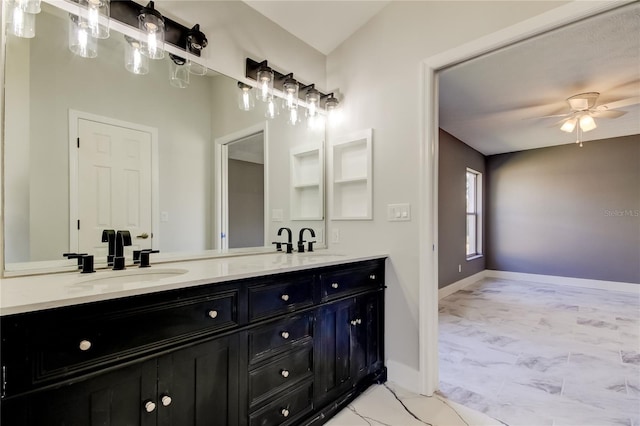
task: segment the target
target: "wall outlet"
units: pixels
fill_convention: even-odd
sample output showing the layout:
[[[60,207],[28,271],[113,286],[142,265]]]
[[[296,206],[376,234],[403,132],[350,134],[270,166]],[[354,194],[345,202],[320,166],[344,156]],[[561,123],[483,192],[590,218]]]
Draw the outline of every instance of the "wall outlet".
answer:
[[[340,241],[340,230],[338,229],[332,229],[332,243],[339,243]]]

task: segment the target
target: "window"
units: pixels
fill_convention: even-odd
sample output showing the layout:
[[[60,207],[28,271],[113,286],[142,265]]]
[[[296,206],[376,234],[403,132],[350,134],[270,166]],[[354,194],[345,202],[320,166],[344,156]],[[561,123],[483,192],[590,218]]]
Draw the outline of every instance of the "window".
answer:
[[[467,168],[466,175],[466,255],[467,259],[482,255],[482,174],[474,170]]]

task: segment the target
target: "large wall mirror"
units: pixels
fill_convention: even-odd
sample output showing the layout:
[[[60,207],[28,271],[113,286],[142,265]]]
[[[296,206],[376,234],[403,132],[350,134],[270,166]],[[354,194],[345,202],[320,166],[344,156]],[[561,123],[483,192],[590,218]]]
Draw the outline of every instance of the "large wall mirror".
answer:
[[[191,75],[188,87],[179,89],[169,83],[169,55],[158,61],[151,61],[147,75],[134,75],[124,68],[125,37],[112,29],[109,39],[99,41],[97,58],[79,58],[68,49],[68,13],[43,2],[43,10],[37,17],[37,36],[29,40],[6,35],[4,132],[5,268],[8,275],[43,270],[73,269],[75,261],[62,259],[65,252],[87,252],[96,255],[96,266],[105,266],[107,246],[100,241],[101,229],[112,227],[130,230],[134,248],[157,248],[164,257],[184,258],[219,255],[235,249],[245,252],[272,250],[279,227],[314,228],[320,247],[324,242],[324,214],[315,214],[306,221],[290,213],[301,209],[291,203],[290,153],[302,146],[323,148],[325,128],[308,128],[303,122],[292,127],[283,116],[267,121],[259,101],[253,111],[241,111],[237,105],[237,81],[211,70],[204,76]],[[321,193],[312,200],[315,210],[324,197]]]

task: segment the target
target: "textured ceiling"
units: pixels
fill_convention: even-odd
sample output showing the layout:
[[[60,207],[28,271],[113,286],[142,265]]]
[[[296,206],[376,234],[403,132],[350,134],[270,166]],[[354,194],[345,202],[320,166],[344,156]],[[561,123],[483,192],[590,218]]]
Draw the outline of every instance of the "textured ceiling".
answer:
[[[569,112],[569,107],[565,99],[575,94],[592,91],[601,92],[597,105],[640,95],[640,6],[637,2],[570,25],[454,66],[439,73],[440,107],[439,115],[440,127],[482,153],[487,155],[576,142],[576,135],[559,131],[558,118],[536,119],[541,116]],[[620,108],[628,113],[617,119],[596,119],[597,129],[583,134],[582,140],[587,141],[640,133],[640,105]]]

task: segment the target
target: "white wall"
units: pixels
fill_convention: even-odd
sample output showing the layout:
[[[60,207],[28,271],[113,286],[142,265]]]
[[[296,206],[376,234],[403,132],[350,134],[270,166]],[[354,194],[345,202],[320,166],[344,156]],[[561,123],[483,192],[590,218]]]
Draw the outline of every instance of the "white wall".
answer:
[[[420,133],[421,119],[419,111],[422,100],[421,63],[426,58],[499,30],[563,4],[559,2],[493,2],[475,1],[463,2],[427,1],[423,2],[397,1],[391,3],[343,44],[327,57],[327,85],[344,93],[342,123],[329,131],[329,140],[338,135],[369,127],[374,128],[373,149],[374,220],[360,222],[332,221],[328,222],[328,236],[337,228],[340,232],[340,244],[329,244],[337,250],[364,247],[386,251],[391,255],[387,275],[386,329],[386,355],[391,365],[398,365],[401,370],[390,369],[390,379],[403,381],[405,386],[415,389],[419,379],[396,375],[396,371],[415,371],[419,369],[418,326],[419,272],[419,213]],[[386,204],[409,202],[412,207],[412,220],[408,222],[386,222]]]

